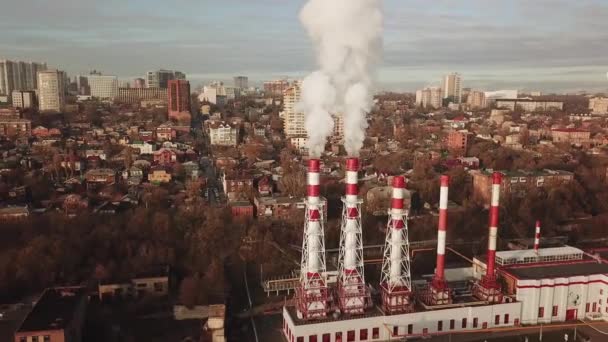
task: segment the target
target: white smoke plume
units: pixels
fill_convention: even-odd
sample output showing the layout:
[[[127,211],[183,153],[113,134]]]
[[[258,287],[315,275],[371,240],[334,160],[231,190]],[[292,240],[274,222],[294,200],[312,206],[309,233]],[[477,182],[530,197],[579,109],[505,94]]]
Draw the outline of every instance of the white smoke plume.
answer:
[[[382,31],[383,27],[382,0],[309,0],[300,12],[300,19],[315,45],[320,69],[304,79],[302,90],[302,107],[306,116],[306,126],[309,137],[309,149],[312,156],[317,156],[323,151],[326,140],[333,130],[333,124],[328,125],[329,120],[333,122],[330,113],[341,113],[344,119],[345,149],[350,156],[357,156],[363,143],[367,126],[366,113],[370,111],[373,103],[372,89],[373,69],[378,60],[382,45]],[[322,89],[329,94],[319,94]]]

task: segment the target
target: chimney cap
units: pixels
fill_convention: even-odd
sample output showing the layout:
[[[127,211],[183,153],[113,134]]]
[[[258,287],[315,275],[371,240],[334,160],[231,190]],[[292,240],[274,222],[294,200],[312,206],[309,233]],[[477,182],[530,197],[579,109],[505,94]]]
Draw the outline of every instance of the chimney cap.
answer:
[[[394,176],[392,182],[392,186],[395,188],[402,188],[404,189],[406,187],[405,178],[404,176]]]
[[[359,159],[355,157],[351,157],[346,160],[346,167],[347,171],[358,171],[359,169]]]
[[[319,172],[320,170],[320,160],[318,159],[309,159],[308,164],[308,171],[311,172]]]
[[[447,175],[441,175],[440,179],[442,188],[443,187],[445,187],[449,186],[449,181],[450,177]]]
[[[498,172],[494,172],[492,178],[493,180],[493,184],[501,184],[502,182],[502,173]]]

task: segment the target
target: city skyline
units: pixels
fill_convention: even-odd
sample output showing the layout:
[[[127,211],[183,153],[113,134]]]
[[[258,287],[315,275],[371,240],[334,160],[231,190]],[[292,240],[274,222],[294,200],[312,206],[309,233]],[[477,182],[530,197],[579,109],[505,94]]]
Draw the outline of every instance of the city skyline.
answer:
[[[0,17],[4,34],[0,38],[1,58],[42,61],[74,75],[85,74],[93,68],[126,80],[141,76],[147,71],[162,68],[183,70],[194,84],[211,80],[229,81],[237,74],[247,75],[253,84],[280,77],[300,78],[314,69],[314,54],[297,18],[302,1],[263,0],[259,1],[229,0],[217,3],[182,0],[178,6],[156,2],[107,3],[93,0],[77,2],[60,0],[46,4],[15,2]],[[608,87],[606,72],[608,67],[603,59],[607,53],[608,25],[604,19],[608,14],[608,5],[598,0],[570,1],[565,0],[528,2],[524,1],[501,2],[473,0],[456,6],[448,1],[434,2],[432,9],[424,1],[412,0],[405,3],[395,0],[386,0],[384,6],[386,12],[383,61],[378,73],[378,89],[383,90],[413,90],[430,85],[438,85],[443,74],[456,71],[463,75],[464,87],[491,89],[512,88],[549,91],[604,90]],[[21,13],[48,13],[31,22]]]

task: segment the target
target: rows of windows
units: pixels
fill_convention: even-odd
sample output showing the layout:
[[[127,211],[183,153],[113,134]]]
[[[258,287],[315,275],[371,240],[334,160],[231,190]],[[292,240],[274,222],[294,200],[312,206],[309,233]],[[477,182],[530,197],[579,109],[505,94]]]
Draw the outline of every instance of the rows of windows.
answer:
[[[51,342],[51,338],[50,335],[45,335],[41,337],[37,336],[32,336],[31,338],[31,342]],[[20,337],[19,340],[21,342],[25,342],[27,341],[27,337]]]
[[[343,334],[343,332],[336,332],[334,335],[334,341],[339,342],[355,342],[358,335],[358,341],[376,340],[380,338],[380,327],[371,329],[371,337],[369,334],[369,329],[350,330]],[[286,322],[284,322],[284,329],[288,337],[288,341],[293,342],[331,342],[331,334],[327,333],[323,334],[319,340],[317,335],[311,335],[306,338],[302,336],[298,337],[293,336]],[[501,324],[501,319],[503,324],[510,324],[510,314],[495,315],[494,324],[497,325]],[[392,326],[392,337],[399,336],[406,331],[401,331],[400,326]],[[408,324],[406,328],[408,336],[414,334],[414,324]],[[465,329],[469,326],[467,318],[463,318],[460,322],[460,328]],[[456,320],[452,318],[449,322],[449,330],[456,330]],[[471,328],[479,328],[479,318],[473,318]],[[444,331],[444,321],[437,321],[437,331]],[[422,334],[428,334],[428,328],[423,328]],[[488,326],[487,322],[483,322],[482,328],[486,329]],[[554,307],[555,315],[557,314],[557,307]],[[515,324],[518,325],[518,319],[515,319]],[[544,310],[542,307],[538,310]]]

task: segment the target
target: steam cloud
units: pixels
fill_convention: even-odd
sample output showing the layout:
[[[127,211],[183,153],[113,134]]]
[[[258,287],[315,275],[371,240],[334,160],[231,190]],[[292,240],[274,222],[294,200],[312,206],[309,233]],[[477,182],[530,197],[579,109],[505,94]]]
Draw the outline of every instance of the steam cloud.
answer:
[[[333,119],[330,113],[342,113],[344,119],[345,149],[350,156],[358,156],[364,140],[367,126],[366,113],[370,111],[373,104],[372,89],[372,75],[373,67],[378,60],[382,45],[382,0],[309,0],[300,13],[300,19],[316,48],[319,69],[308,76],[303,81],[300,108],[305,114],[306,127],[309,138],[308,145],[311,156],[319,156],[324,149],[325,143],[333,130]]]

